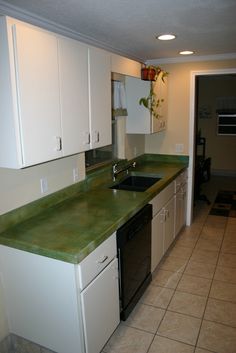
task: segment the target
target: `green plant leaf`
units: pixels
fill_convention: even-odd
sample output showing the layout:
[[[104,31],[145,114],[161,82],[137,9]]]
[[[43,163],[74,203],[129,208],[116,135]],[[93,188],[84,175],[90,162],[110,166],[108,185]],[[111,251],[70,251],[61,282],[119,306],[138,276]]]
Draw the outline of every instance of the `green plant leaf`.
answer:
[[[141,98],[139,101],[139,105],[143,105],[145,108],[148,108],[148,98]]]

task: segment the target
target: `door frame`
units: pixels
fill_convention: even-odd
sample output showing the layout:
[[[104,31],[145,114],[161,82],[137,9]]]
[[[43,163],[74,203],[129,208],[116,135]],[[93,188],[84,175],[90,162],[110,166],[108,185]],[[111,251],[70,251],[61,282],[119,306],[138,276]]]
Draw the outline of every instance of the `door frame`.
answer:
[[[196,120],[195,113],[196,87],[196,80],[197,76],[223,75],[226,74],[236,74],[236,68],[232,68],[230,69],[221,69],[207,70],[191,71],[190,74],[190,111],[189,134],[189,160],[188,183],[188,188],[187,211],[187,215],[186,224],[191,225],[193,218],[193,213],[194,191],[194,179],[195,157],[194,159],[195,153],[195,118]]]

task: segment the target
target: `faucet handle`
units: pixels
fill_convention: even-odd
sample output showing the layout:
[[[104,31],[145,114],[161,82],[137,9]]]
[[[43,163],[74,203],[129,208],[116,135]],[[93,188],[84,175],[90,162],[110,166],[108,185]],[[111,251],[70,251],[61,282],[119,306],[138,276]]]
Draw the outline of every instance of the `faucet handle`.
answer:
[[[114,173],[115,171],[116,173],[117,169],[118,164],[116,163],[112,165],[112,169]]]

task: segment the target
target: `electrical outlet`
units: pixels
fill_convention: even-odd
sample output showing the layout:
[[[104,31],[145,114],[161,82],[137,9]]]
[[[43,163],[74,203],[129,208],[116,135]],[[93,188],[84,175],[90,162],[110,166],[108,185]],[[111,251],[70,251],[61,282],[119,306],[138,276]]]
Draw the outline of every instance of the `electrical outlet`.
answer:
[[[76,182],[79,180],[79,171],[77,167],[75,168],[73,168],[73,181]]]
[[[48,184],[47,179],[46,177],[42,177],[40,180],[40,184],[41,194],[43,194],[47,192],[48,190]]]
[[[175,147],[175,152],[180,153],[182,153],[184,150],[184,145],[180,143],[181,144],[176,144]]]

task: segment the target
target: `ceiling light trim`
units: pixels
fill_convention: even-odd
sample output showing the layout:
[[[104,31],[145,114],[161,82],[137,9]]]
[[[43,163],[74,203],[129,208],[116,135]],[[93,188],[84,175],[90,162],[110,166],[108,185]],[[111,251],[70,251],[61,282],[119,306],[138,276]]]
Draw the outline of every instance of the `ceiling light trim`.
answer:
[[[147,59],[146,63],[151,65],[166,64],[176,63],[187,62],[209,61],[231,60],[236,59],[236,53],[228,53],[224,54],[217,54],[213,55],[197,56],[198,55],[190,56],[185,56],[170,58],[165,58],[148,60]]]
[[[195,52],[191,50],[182,50],[184,51],[180,51],[179,54],[182,55],[193,55]]]
[[[158,35],[157,34],[156,39],[163,41],[168,41],[176,39],[176,35],[175,35],[171,33],[163,33],[165,34]]]

